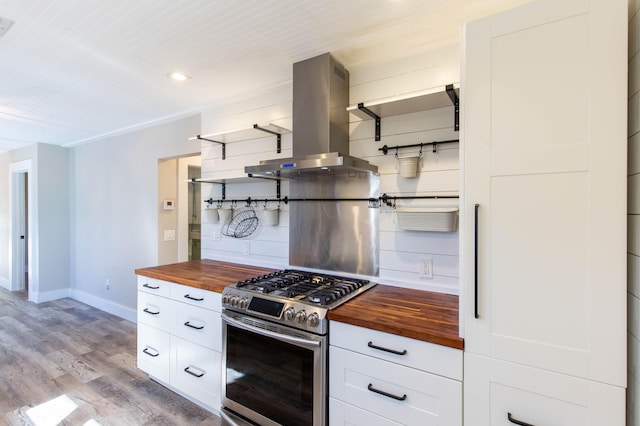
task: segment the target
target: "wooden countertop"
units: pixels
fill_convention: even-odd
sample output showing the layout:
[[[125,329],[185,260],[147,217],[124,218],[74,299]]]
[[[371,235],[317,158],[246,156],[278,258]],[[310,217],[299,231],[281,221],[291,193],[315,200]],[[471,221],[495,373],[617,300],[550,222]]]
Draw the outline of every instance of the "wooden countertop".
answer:
[[[403,288],[383,285],[378,285],[334,309],[330,310],[327,316],[328,319],[402,336],[459,349],[464,349],[464,340],[459,335],[458,296]]]
[[[463,349],[464,341],[459,335],[458,296],[389,286],[379,284],[328,313],[328,319],[459,349]],[[225,286],[253,277],[277,271],[273,269],[205,259],[146,268],[136,269],[135,274],[220,293]]]
[[[274,269],[204,259],[139,269],[135,269],[135,274],[212,291],[221,293],[223,288],[231,284],[257,276],[277,271]]]

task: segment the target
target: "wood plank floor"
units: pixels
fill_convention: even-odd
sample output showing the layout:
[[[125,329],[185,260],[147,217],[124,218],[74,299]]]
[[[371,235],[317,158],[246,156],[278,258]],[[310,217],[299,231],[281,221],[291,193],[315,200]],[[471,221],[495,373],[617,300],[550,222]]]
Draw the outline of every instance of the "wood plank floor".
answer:
[[[25,300],[24,294],[0,289],[0,424],[15,425],[103,425],[186,425],[221,426],[221,419],[151,380],[136,367],[136,328],[135,324],[71,299],[63,299],[36,305]],[[57,417],[50,412],[42,417],[50,422],[34,420],[39,410],[29,410],[54,399],[77,406],[58,423],[53,420]]]

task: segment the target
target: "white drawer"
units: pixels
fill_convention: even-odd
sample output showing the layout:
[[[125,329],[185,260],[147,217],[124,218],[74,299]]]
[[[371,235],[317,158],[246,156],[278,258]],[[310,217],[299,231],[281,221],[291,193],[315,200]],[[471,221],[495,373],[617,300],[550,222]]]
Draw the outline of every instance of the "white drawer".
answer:
[[[177,337],[172,336],[172,343],[175,353],[175,358],[171,370],[171,384],[181,391],[209,406],[216,408],[220,407],[221,387],[220,382],[221,378],[221,353]]]
[[[329,424],[332,426],[402,426],[402,424],[377,415],[334,398],[330,398],[329,405]]]
[[[172,310],[171,334],[191,341],[219,352],[222,350],[221,325],[221,320],[220,313],[218,312],[184,303],[172,301]]]
[[[172,301],[167,298],[143,292],[138,292],[138,310],[137,312],[138,322],[149,325],[158,329],[168,331],[170,326],[171,316],[170,314]]]
[[[177,284],[173,284],[171,288],[171,298],[177,301],[213,310],[220,312],[221,310],[221,294],[214,292],[193,287]]]
[[[330,345],[335,346],[396,363],[462,381],[463,357],[463,351],[448,347],[382,332],[339,322],[330,321]]]
[[[332,346],[330,346],[330,396],[384,417],[390,417],[401,424],[427,426],[434,425],[462,426],[462,383],[447,378]]]
[[[138,290],[157,295],[165,297],[170,297],[170,289],[173,284],[168,282],[156,279],[146,277],[142,276],[137,277],[138,286]]]
[[[508,420],[509,413],[517,421],[538,425],[572,426],[577,425],[593,426],[606,425],[625,425],[625,389],[597,382],[477,355],[465,353],[465,398],[464,405],[465,417],[474,421],[474,425],[485,426],[502,424],[507,425],[514,424]]]
[[[165,332],[143,324],[138,324],[137,349],[137,366],[142,370],[160,380],[165,382],[169,381],[170,377],[169,373],[170,369],[170,342],[171,338],[169,334]]]

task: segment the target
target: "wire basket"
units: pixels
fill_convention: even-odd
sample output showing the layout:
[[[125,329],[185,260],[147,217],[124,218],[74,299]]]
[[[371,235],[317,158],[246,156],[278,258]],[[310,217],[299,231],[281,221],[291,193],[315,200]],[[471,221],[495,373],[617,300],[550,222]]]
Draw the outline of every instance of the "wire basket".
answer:
[[[251,208],[240,210],[234,210],[234,214],[225,221],[221,231],[222,235],[235,238],[245,238],[253,234],[257,228],[258,224],[258,218],[254,209]]]

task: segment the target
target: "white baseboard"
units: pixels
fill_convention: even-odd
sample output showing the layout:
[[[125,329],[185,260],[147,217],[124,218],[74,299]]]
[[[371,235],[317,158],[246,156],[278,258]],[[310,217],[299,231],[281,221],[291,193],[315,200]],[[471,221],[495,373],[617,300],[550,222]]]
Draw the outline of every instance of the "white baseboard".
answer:
[[[70,289],[67,288],[58,290],[46,292],[37,292],[30,290],[29,293],[29,300],[37,304],[64,298],[69,297],[69,290]]]
[[[11,291],[11,287],[9,279],[4,277],[0,277],[0,286],[10,291]]]
[[[136,310],[93,295],[80,290],[70,289],[68,296],[79,301],[87,304],[101,310],[135,323],[137,322],[137,312]]]

